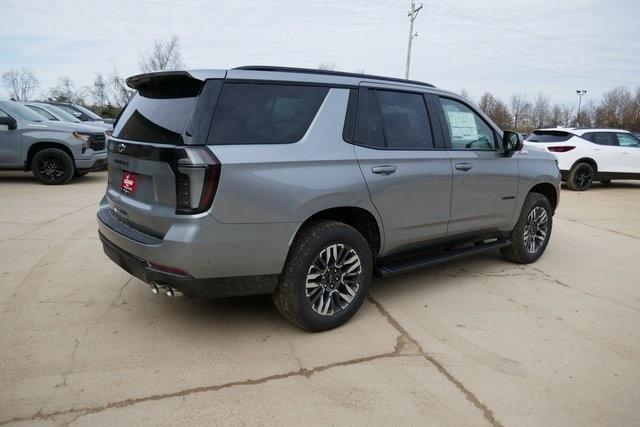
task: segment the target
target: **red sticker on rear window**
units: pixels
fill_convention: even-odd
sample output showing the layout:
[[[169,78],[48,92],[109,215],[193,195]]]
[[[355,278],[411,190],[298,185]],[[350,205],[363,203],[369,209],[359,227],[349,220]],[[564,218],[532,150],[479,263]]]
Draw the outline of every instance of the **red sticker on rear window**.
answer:
[[[121,191],[128,194],[135,194],[137,175],[129,172],[123,172],[122,174],[121,187]]]

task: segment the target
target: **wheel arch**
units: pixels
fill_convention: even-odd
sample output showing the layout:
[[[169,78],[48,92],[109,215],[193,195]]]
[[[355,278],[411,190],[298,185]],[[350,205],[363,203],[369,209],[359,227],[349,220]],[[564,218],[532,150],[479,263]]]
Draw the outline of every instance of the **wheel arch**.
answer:
[[[585,163],[589,164],[594,168],[594,172],[596,172],[597,174],[598,168],[597,162],[592,158],[590,157],[582,157],[574,162],[571,167],[572,170],[577,164],[581,163]]]
[[[529,191],[529,193],[535,193],[540,194],[546,197],[549,201],[552,207],[552,210],[555,211],[558,204],[558,191],[556,187],[552,184],[547,182],[542,182],[544,183],[539,183],[533,186]]]
[[[31,164],[36,153],[44,149],[51,148],[55,148],[60,149],[66,153],[70,156],[72,161],[75,165],[74,157],[72,152],[68,146],[62,143],[49,141],[41,141],[31,145],[28,149],[27,153],[27,157],[25,161],[25,170],[27,171],[31,170]]]
[[[332,220],[344,223],[354,228],[362,234],[369,244],[374,259],[379,253],[383,245],[383,229],[380,220],[370,211],[364,208],[355,206],[337,206],[315,212],[302,222],[290,242],[289,247],[293,241],[303,228],[310,223],[317,220]]]

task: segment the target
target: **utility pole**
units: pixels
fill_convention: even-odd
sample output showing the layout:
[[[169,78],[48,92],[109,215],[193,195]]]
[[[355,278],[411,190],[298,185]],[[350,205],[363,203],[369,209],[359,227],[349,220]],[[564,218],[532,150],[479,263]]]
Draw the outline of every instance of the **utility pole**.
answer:
[[[579,102],[576,120],[576,126],[580,126],[580,117],[581,103],[581,99],[587,92],[587,90],[585,89],[580,89],[576,90],[576,93],[579,97]]]
[[[417,9],[413,0],[411,2],[411,9],[408,15],[410,21],[410,25],[408,43],[406,62],[405,78],[408,79],[409,75],[410,65],[410,59],[411,55],[412,43],[413,38],[417,37],[419,35],[413,31],[413,23],[419,12],[423,7],[422,3]]]

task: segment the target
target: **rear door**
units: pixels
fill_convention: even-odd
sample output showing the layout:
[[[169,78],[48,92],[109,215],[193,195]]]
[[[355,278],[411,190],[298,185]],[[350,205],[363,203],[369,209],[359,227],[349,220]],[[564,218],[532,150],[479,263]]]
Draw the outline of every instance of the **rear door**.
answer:
[[[427,241],[442,239],[446,234],[450,213],[451,181],[451,164],[443,143],[436,116],[428,114],[426,97],[419,93],[361,86],[359,90],[357,114],[353,135],[356,156],[368,187],[372,201],[380,215],[385,229],[385,252],[417,246]]]
[[[209,80],[205,82],[183,75],[167,75],[152,78],[138,86],[138,91],[129,103],[118,120],[108,144],[108,181],[107,196],[112,214],[119,220],[134,228],[151,235],[162,237],[174,221],[176,215],[195,214],[202,212],[201,199],[206,202],[207,186],[216,165],[215,157],[204,147],[215,104],[223,80]]]
[[[622,152],[618,143],[618,140],[614,132],[588,132],[581,137],[593,143],[592,148],[593,152],[593,156],[598,166],[598,172],[625,172],[625,166],[621,163]]]
[[[453,172],[451,215],[447,238],[499,229],[511,222],[518,188],[519,174],[518,163],[515,158],[505,156],[503,151],[499,149],[498,134],[481,115],[470,106],[459,100],[439,96],[441,121],[452,164]]]
[[[623,132],[618,132],[616,135],[621,151],[621,163],[624,167],[626,173],[633,173],[640,174],[640,142],[636,137],[629,133]]]

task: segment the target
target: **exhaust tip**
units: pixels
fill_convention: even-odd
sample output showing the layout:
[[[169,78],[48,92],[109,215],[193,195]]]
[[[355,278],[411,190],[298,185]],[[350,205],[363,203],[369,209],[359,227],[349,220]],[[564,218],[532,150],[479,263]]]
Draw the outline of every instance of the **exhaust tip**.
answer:
[[[154,295],[158,295],[160,292],[160,287],[156,284],[155,283],[151,285],[151,290]]]
[[[169,287],[165,291],[165,295],[170,298],[174,297],[175,295],[175,293],[173,289]]]

